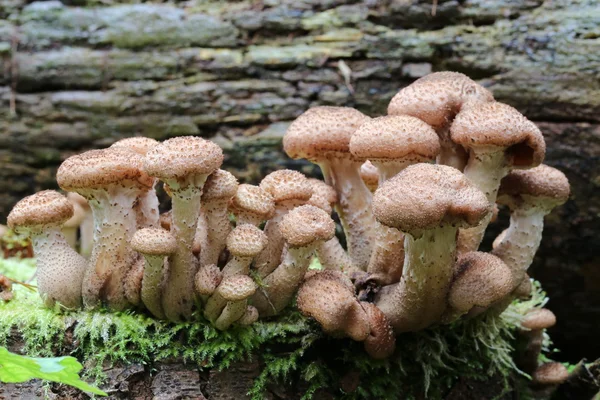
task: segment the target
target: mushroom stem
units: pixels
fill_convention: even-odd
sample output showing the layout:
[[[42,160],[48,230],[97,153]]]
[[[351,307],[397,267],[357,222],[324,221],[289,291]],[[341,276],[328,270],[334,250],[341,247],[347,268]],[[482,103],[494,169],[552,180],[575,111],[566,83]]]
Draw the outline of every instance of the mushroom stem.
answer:
[[[153,186],[152,188],[147,190],[140,194],[135,204],[134,209],[136,213],[137,229],[152,227],[155,228],[159,226],[159,201]]]
[[[166,257],[162,255],[156,255],[144,254],[145,264],[142,282],[141,295],[141,299],[143,303],[154,316],[161,319],[165,319],[165,314],[162,307],[161,300],[161,291],[156,289],[161,287],[164,279],[164,266]]]
[[[371,209],[372,194],[364,183],[360,175],[361,162],[344,159],[332,159],[325,163],[319,163],[326,182],[335,189],[338,196],[338,201],[335,205],[335,209],[339,217],[347,239],[348,247],[348,252],[355,265],[362,270],[366,270],[371,255],[373,232],[375,221]]]
[[[376,221],[376,230],[375,242],[368,269],[369,276],[368,280],[373,281],[380,285],[387,285],[398,282],[402,275],[403,266],[405,255],[404,243],[405,235],[397,229],[386,226]]]
[[[406,233],[404,245],[406,256],[404,262],[402,277],[399,283],[385,287],[378,293],[375,302],[387,317],[396,333],[421,330],[431,325],[439,320],[447,306],[447,296],[453,272],[452,267],[455,261],[457,228],[449,226],[444,226],[425,231],[417,238]]]
[[[206,225],[205,229],[206,233],[202,242],[200,257],[200,265],[204,265],[217,264],[221,253],[225,249],[226,243],[226,239],[232,228],[229,218],[229,214],[227,208],[227,201],[221,201],[217,202],[212,202],[202,205],[202,213],[205,217]]]
[[[216,319],[215,323],[215,327],[220,330],[225,330],[235,322],[244,316],[247,306],[248,301],[245,298],[244,300],[234,301],[229,301],[226,305],[221,312],[220,316]]]
[[[254,257],[244,257],[233,255],[222,270],[223,277],[226,277],[236,275],[248,275],[249,273],[250,265]]]
[[[299,204],[295,203],[291,204],[277,204],[275,208],[275,212],[272,218],[267,221],[264,228],[264,233],[268,239],[266,247],[257,258],[256,263],[256,270],[259,276],[263,278],[268,275],[276,269],[282,257],[282,253],[285,245],[285,241],[282,236],[278,225],[286,214],[292,209]]]
[[[353,264],[351,259],[340,243],[335,235],[333,238],[320,244],[316,249],[317,256],[321,264],[325,270],[344,271],[353,269]]]

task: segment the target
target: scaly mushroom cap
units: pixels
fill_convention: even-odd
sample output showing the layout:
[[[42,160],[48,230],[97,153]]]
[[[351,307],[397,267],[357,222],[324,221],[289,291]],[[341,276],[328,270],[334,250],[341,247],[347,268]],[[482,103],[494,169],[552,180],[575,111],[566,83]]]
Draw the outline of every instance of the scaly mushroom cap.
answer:
[[[545,154],[545,142],[541,133],[537,126],[512,107],[502,103],[492,102],[478,104],[468,108],[458,114],[450,129],[451,139],[467,149],[483,148],[492,150],[506,148],[507,162],[514,168],[531,168],[537,166],[543,161]]]
[[[263,220],[269,220],[273,215],[275,210],[275,206],[273,198],[270,193],[257,186],[248,184],[240,184],[228,207],[235,213],[239,213],[241,212],[255,215]]]
[[[379,171],[376,166],[371,163],[368,159],[365,163],[363,163],[360,169],[360,175],[363,181],[372,193],[378,188],[379,180]]]
[[[217,144],[199,137],[189,136],[176,137],[163,142],[149,150],[144,160],[144,169],[146,173],[162,180],[181,180],[190,175],[208,175],[220,167],[223,161],[223,154],[221,149]]]
[[[313,275],[303,283],[298,292],[297,299],[297,305],[302,314],[317,320],[325,332],[340,335],[346,335],[357,341],[364,341],[370,333],[369,321],[367,315],[361,307],[352,289],[350,288],[334,274],[330,274],[326,271]]]
[[[145,137],[133,137],[129,138],[122,139],[112,144],[109,148],[118,148],[133,151],[143,156],[147,154],[150,149],[159,144],[157,140]]]
[[[12,229],[17,229],[21,227],[43,226],[50,225],[61,225],[71,218],[74,212],[73,206],[67,198],[58,192],[51,190],[45,190],[24,198],[15,205],[9,214],[7,220],[8,227]]]
[[[454,275],[448,299],[449,305],[454,309],[463,312],[467,312],[473,307],[478,307],[487,308],[492,304],[510,294],[513,287],[511,271],[502,260],[491,254],[480,252],[469,252],[459,256],[456,263]]]
[[[529,311],[525,316],[521,323],[521,326],[526,329],[533,330],[539,330],[549,328],[555,325],[556,321],[556,317],[553,312],[547,309],[543,308],[541,309],[534,309]]]
[[[315,206],[323,210],[330,215],[333,211],[333,209],[330,204],[326,199],[319,195],[315,194],[313,194],[310,198],[306,204]]]
[[[366,302],[361,302],[362,307],[366,312],[369,320],[370,332],[364,343],[365,350],[373,359],[383,359],[387,358],[393,354],[395,350],[396,344],[395,336],[392,328],[386,316],[375,304]]]
[[[172,254],[176,249],[177,244],[174,236],[169,231],[158,228],[142,228],[144,229],[137,230],[133,236],[130,243],[133,250],[143,254],[159,256],[166,256]]]
[[[350,138],[356,129],[370,118],[357,110],[346,107],[319,106],[311,108],[298,117],[289,127],[283,139],[284,149],[288,156],[294,159],[303,158],[313,161],[330,158],[335,158],[342,154],[350,157],[349,148]]]
[[[532,376],[532,383],[541,386],[545,386],[558,385],[562,383],[567,379],[569,374],[567,368],[563,364],[556,362],[550,362],[542,365],[538,367],[535,371]]]
[[[216,265],[212,264],[200,268],[195,277],[195,290],[199,295],[208,296],[212,295],[223,279],[223,275],[220,269]]]
[[[231,231],[227,238],[227,248],[230,252],[233,255],[241,257],[254,257],[260,253],[267,245],[267,238],[264,232],[260,229],[250,224],[241,224]]]
[[[335,224],[329,215],[324,211],[314,206],[308,205],[304,205],[295,208],[286,214],[280,223],[279,228],[282,235],[290,247],[295,248],[304,247],[316,241],[325,241],[331,239],[335,233]]]
[[[463,74],[455,72],[444,71],[430,74],[417,80],[410,85],[404,88],[393,97],[388,107],[388,115],[409,115],[420,119],[435,128],[441,127],[448,123],[462,109],[465,104],[473,102],[490,102],[494,100],[490,92]]]
[[[216,292],[228,301],[237,301],[246,299],[255,293],[257,286],[251,277],[244,275],[234,275],[225,278],[217,288]]]
[[[236,323],[242,326],[247,326],[252,324],[257,321],[259,317],[259,313],[257,309],[253,306],[251,305],[247,305],[246,310],[244,314]]]
[[[502,179],[498,195],[498,203],[514,207],[514,205],[531,198],[536,199],[528,203],[545,203],[552,207],[558,206],[565,203],[568,199],[570,192],[570,186],[567,178],[561,171],[543,164],[534,168],[526,170],[515,170]]]
[[[219,169],[213,172],[207,179],[203,187],[202,202],[212,201],[221,199],[228,200],[234,196],[238,188],[238,182],[234,175],[227,171]]]
[[[430,126],[418,118],[405,115],[398,116],[385,116],[372,119],[366,122],[357,129],[351,137],[350,146],[350,151],[356,159],[383,162],[401,159],[415,163],[428,161],[434,159],[440,152],[439,137]]]
[[[155,180],[141,170],[143,157],[137,153],[122,149],[114,148],[108,149],[92,150],[67,158],[60,166],[57,172],[57,183],[63,190],[79,192],[92,188],[103,188],[117,184],[122,184],[125,180],[134,185],[145,188],[151,188]]]
[[[308,182],[311,186],[313,193],[313,195],[317,195],[321,197],[326,200],[330,204],[334,204],[337,202],[338,198],[337,194],[334,188],[322,181],[318,179],[313,178],[309,178]]]
[[[491,210],[491,206],[483,193],[479,190],[460,172],[454,168],[442,165],[424,164],[417,164],[408,167],[398,174],[384,183],[374,194],[373,209],[374,214],[378,221],[387,226],[396,228],[403,232],[410,232],[432,229],[442,224],[452,225],[459,227],[477,225]]]
[[[273,198],[276,203],[289,200],[308,201],[313,193],[312,188],[305,175],[297,171],[289,170],[278,170],[267,175],[261,182],[259,187],[269,193]]]

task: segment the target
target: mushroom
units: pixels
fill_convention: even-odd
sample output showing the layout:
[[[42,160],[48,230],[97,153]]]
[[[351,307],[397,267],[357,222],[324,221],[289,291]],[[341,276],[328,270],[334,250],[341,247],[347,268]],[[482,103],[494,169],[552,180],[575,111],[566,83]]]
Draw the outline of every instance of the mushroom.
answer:
[[[232,227],[229,219],[228,206],[229,201],[236,193],[238,186],[237,179],[230,173],[220,169],[213,172],[208,178],[203,188],[201,212],[201,216],[197,230],[196,238],[200,243],[200,265],[218,264],[220,253],[224,250],[227,236],[231,231]]]
[[[172,222],[171,231],[177,240],[177,250],[169,258],[169,270],[163,291],[162,302],[166,318],[172,321],[179,321],[189,319],[192,315],[194,278],[198,268],[198,261],[192,252],[194,239],[201,205],[202,188],[208,176],[221,166],[223,159],[223,153],[219,146],[209,141],[198,137],[188,136],[169,139],[152,148],[147,154],[144,160],[144,168],[145,172],[163,181],[170,191],[172,198]]]
[[[385,313],[396,333],[421,330],[439,321],[447,305],[447,297],[451,283],[455,259],[457,228],[476,225],[491,212],[491,206],[487,201],[484,194],[479,190],[455,168],[441,165],[417,164],[408,167],[394,177],[386,181],[374,194],[373,211],[378,221],[384,225],[398,229],[405,233],[404,247],[406,252],[401,281],[384,287],[375,296],[375,304]]]
[[[377,168],[368,160],[361,165],[360,171],[360,175],[364,183],[371,192],[374,193],[378,186],[379,182],[379,172]]]
[[[549,398],[556,388],[569,378],[569,373],[567,369],[563,364],[556,362],[549,362],[542,365],[535,370],[532,375],[532,386],[536,392],[535,394],[536,398]]]
[[[12,281],[8,278],[5,276],[0,274],[0,301],[4,302],[8,302],[12,300],[14,296],[14,293],[12,289]]]
[[[275,211],[275,204],[271,195],[261,188],[257,186],[248,184],[240,184],[235,194],[230,201],[229,206],[229,210],[235,215],[237,224],[250,224],[258,226],[272,217]]]
[[[176,240],[170,232],[160,228],[144,228],[137,231],[132,238],[131,245],[133,249],[143,255],[145,261],[141,289],[141,300],[152,314],[161,319],[165,318],[161,303],[161,291],[165,275],[165,258],[175,251],[177,245]]]
[[[37,262],[37,277],[38,291],[47,307],[53,307],[56,302],[68,308],[79,308],[82,302],[81,289],[87,261],[70,247],[60,229],[61,225],[71,218],[73,214],[73,207],[66,197],[55,191],[46,190],[24,198],[16,204],[9,214],[7,219],[8,227],[19,233],[27,233],[31,238]]]
[[[318,244],[333,237],[335,230],[335,224],[326,212],[316,207],[309,205],[305,205],[296,208],[285,215],[279,225],[281,233],[286,242],[286,247],[280,265],[269,275],[263,279],[264,286],[252,298],[252,303],[258,310],[261,316],[270,316],[279,313],[290,303],[310,264],[311,258]]]
[[[566,202],[570,192],[568,180],[563,173],[551,167],[542,164],[538,167],[522,171],[513,171],[502,180],[498,197],[498,202],[509,207],[511,211],[509,228],[499,236],[494,245],[493,253],[504,261],[512,271],[514,284],[514,290],[524,280],[527,270],[531,264],[542,239],[543,223],[544,217],[554,208]]]
[[[532,375],[538,366],[538,360],[542,349],[544,336],[544,330],[553,326],[556,324],[556,318],[553,312],[544,308],[537,308],[528,311],[521,322],[522,329],[520,333],[524,340],[524,346],[518,354],[516,361],[518,367],[525,372]]]
[[[453,123],[450,130],[452,140],[462,146],[469,151],[469,159],[464,171],[466,177],[470,180],[482,191],[486,194],[488,200],[491,204],[495,203],[501,179],[513,169],[528,169],[538,166],[543,160],[545,153],[545,143],[541,133],[535,124],[526,118],[515,109],[505,104],[493,102],[474,105],[464,110],[459,113]],[[491,213],[481,224],[475,227],[461,230],[458,241],[458,252],[465,252],[477,250],[492,216]]]
[[[236,321],[238,325],[243,326],[248,326],[254,323],[258,320],[259,315],[258,311],[254,306],[248,305],[247,304],[246,310],[244,314],[240,319]]]
[[[371,329],[369,323],[369,316],[356,297],[351,282],[345,284],[343,275],[336,271],[325,271],[315,274],[306,279],[298,291],[297,302],[298,308],[303,315],[313,318],[319,323],[325,332],[335,337],[349,337],[356,341],[363,341],[368,338]]]
[[[217,329],[224,330],[236,321],[244,316],[247,306],[247,299],[255,293],[256,289],[256,285],[252,279],[246,275],[233,275],[224,278],[215,291],[207,301],[204,312],[205,317],[214,324]]]
[[[444,316],[444,323],[452,322],[464,314],[477,315],[498,301],[509,295],[513,288],[511,271],[502,260],[491,254],[480,252],[469,252],[459,256],[456,262],[448,298],[449,307]]]
[[[214,292],[221,282],[223,278],[223,274],[219,268],[214,264],[209,265],[200,267],[199,271],[195,275],[194,285],[196,292],[200,297],[204,304],[207,300]]]
[[[419,119],[411,116],[402,115],[380,117],[367,121],[353,133],[350,142],[350,151],[355,158],[361,160],[370,160],[379,170],[379,186],[411,164],[433,161],[440,151],[439,138],[431,127]],[[369,280],[381,285],[386,285],[400,281],[404,257],[404,235],[396,229],[387,227],[375,222],[375,239],[367,271],[369,275]]]
[[[444,71],[430,74],[421,78],[399,91],[392,99],[388,107],[388,115],[408,115],[419,118],[434,128],[440,139],[441,151],[437,158],[437,163],[454,167],[462,171],[467,161],[467,155],[463,148],[451,140],[449,129],[452,122],[460,111],[472,105],[494,101],[491,93],[465,75],[457,72]]]
[[[279,170],[269,174],[260,182],[260,187],[272,196],[275,203],[275,212],[271,219],[268,220],[264,228],[265,233],[268,239],[267,246],[256,259],[255,266],[258,274],[261,278],[266,276],[274,270],[279,264],[284,245],[284,241],[279,230],[279,224],[282,219],[288,212],[296,207],[307,203],[313,193],[312,187],[305,176],[300,172],[289,170]]]
[[[238,274],[248,275],[250,265],[253,259],[261,253],[267,246],[268,240],[264,232],[253,225],[249,224],[242,224],[237,226],[227,237],[227,248],[231,256],[230,260],[226,264],[222,272],[224,277],[226,277]]]
[[[293,159],[304,158],[319,165],[325,178],[325,182],[334,188],[338,196],[338,202],[335,208],[343,227],[348,242],[348,252],[356,267],[366,271],[371,252],[373,236],[374,219],[371,210],[371,193],[360,178],[360,169],[362,162],[355,159],[349,151],[350,138],[356,129],[370,118],[353,108],[321,106],[309,109],[295,120],[288,129],[283,139],[284,151]]]
[[[394,353],[396,346],[396,339],[392,328],[384,313],[376,306],[372,303],[360,302],[367,315],[369,321],[370,331],[369,336],[365,339],[364,344],[365,351],[374,359],[384,359],[389,357]]]
[[[159,224],[159,201],[155,190],[156,180],[155,180],[153,186],[139,195],[133,209],[136,213],[137,229],[148,228],[156,228]],[[116,148],[131,151],[143,156],[145,156],[149,150],[160,143],[154,139],[143,137],[132,137],[119,140],[111,145],[110,148]]]
[[[87,199],[92,210],[94,221],[94,244],[88,267],[85,274],[82,292],[84,304],[88,307],[98,307],[103,301],[110,309],[121,310],[131,306],[125,295],[124,285],[126,276],[138,257],[128,244],[136,228],[136,217],[133,206],[139,196],[153,186],[154,180],[141,170],[142,158],[138,153],[120,149],[103,149],[90,151],[69,157],[60,166],[57,173],[57,182],[62,189],[78,193]]]

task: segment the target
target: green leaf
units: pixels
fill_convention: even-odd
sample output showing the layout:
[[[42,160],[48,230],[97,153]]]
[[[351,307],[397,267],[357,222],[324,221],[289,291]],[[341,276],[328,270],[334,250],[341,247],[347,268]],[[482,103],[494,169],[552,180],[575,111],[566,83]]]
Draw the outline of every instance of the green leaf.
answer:
[[[74,357],[36,358],[18,355],[10,352],[5,347],[0,347],[0,382],[9,383],[19,383],[38,378],[72,386],[83,391],[103,396],[107,396],[107,394],[96,387],[92,386],[81,380],[79,376],[82,366]]]

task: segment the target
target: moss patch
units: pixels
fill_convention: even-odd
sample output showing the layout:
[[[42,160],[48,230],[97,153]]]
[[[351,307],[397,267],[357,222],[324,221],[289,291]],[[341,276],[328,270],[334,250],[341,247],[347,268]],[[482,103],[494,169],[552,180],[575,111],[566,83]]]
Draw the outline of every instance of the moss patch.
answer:
[[[233,362],[248,359],[254,354],[260,354],[263,367],[250,392],[251,398],[262,399],[267,386],[272,383],[293,385],[303,391],[303,398],[308,399],[320,389],[326,389],[341,398],[354,399],[393,398],[413,398],[423,394],[432,399],[440,398],[460,377],[480,380],[501,379],[508,391],[510,377],[520,374],[512,359],[514,336],[518,325],[527,309],[545,304],[545,294],[536,283],[533,299],[523,302],[515,302],[500,316],[489,315],[415,333],[399,335],[396,354],[390,360],[374,361],[363,352],[362,344],[347,340],[338,340],[325,336],[315,323],[292,311],[274,320],[261,321],[249,327],[220,332],[211,327],[200,317],[195,322],[175,324],[155,320],[141,313],[133,312],[120,313],[50,310],[43,308],[37,293],[15,284],[15,299],[0,306],[0,346],[7,346],[15,337],[15,330],[20,334],[23,344],[22,351],[30,356],[72,355],[85,362],[87,377],[99,383],[104,379],[102,368],[117,362],[152,364],[165,359],[179,358],[203,368],[227,369]],[[0,260],[0,273],[22,282],[30,278],[34,270],[32,260]],[[343,384],[349,380],[353,385]],[[550,343],[546,339],[546,350]]]

